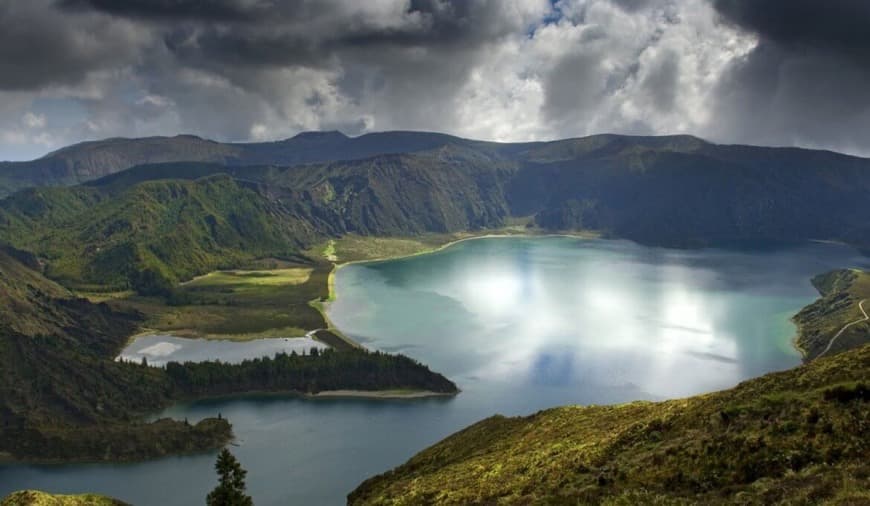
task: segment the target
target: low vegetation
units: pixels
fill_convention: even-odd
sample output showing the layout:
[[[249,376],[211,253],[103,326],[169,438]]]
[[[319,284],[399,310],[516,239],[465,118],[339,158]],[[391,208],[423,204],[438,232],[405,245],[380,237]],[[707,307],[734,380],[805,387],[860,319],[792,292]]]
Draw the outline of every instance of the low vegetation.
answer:
[[[173,288],[173,294],[169,299],[131,295],[114,300],[111,305],[121,308],[133,308],[147,315],[145,327],[154,331],[167,332],[184,337],[199,337],[220,339],[243,340],[268,337],[296,337],[305,335],[308,331],[328,327],[324,317],[310,302],[328,297],[327,280],[333,265],[320,262],[309,262],[305,264],[282,262],[282,268],[274,270],[248,270],[211,273]]]
[[[46,275],[70,288],[95,291],[116,291],[130,289],[142,295],[171,296],[177,283],[217,269],[237,268],[256,259],[272,257],[292,259],[305,241],[317,236],[289,210],[277,202],[266,200],[259,194],[225,175],[216,175],[194,181],[171,180],[147,181],[132,187],[117,190],[95,187],[51,188],[27,190],[0,201],[0,238],[19,248],[36,253],[44,261]]]
[[[802,350],[806,360],[813,359],[828,350],[825,355],[834,354],[870,342],[870,321],[847,325],[863,319],[864,314],[859,307],[859,303],[866,299],[865,308],[870,312],[870,273],[858,270],[843,269],[816,276],[812,281],[822,297],[801,310],[793,319],[798,327],[797,347]]]
[[[49,494],[44,492],[33,490],[23,490],[11,494],[4,498],[0,502],[0,506],[128,506],[127,503],[108,497],[94,494],[66,495],[56,494]]]
[[[655,403],[637,402],[614,406],[565,407],[546,410],[527,417],[511,418],[496,416],[480,422],[419,453],[402,466],[366,481],[349,496],[349,504],[711,504],[870,504],[870,386],[870,344],[830,357],[825,357],[789,371],[771,374],[742,383],[730,390],[683,399]]]

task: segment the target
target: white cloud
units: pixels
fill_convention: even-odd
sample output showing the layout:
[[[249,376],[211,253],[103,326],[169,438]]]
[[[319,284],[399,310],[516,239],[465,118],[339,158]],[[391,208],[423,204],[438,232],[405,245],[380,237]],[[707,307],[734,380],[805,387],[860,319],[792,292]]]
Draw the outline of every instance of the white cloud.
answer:
[[[22,116],[21,122],[26,128],[33,129],[40,129],[46,127],[46,118],[44,114],[35,114],[29,111]]]
[[[606,132],[648,134],[689,133],[719,141],[753,141],[861,150],[861,133],[840,142],[829,126],[838,122],[834,97],[819,101],[813,118],[824,119],[818,123],[794,121],[802,109],[794,105],[806,94],[801,77],[810,69],[835,73],[839,66],[823,67],[816,58],[776,68],[791,81],[767,95],[743,89],[746,77],[734,72],[757,52],[759,37],[722,22],[709,0],[561,0],[553,6],[547,0],[431,0],[423,11],[409,12],[410,0],[341,1],[308,2],[289,12],[269,2],[238,0],[240,6],[273,6],[277,13],[236,25],[206,20],[158,23],[96,13],[67,15],[68,26],[105,27],[123,49],[120,57],[77,74],[79,79],[58,79],[36,89],[0,93],[0,102],[14,95],[16,99],[0,105],[0,159],[7,145],[57,146],[98,137],[190,133],[225,141],[270,140],[288,137],[302,130],[340,129],[352,135],[374,130],[407,129],[442,131],[468,137],[504,141],[541,140]],[[84,117],[71,122],[49,109],[33,109],[34,100],[71,100],[83,110]],[[95,35],[68,31],[81,60],[95,50]],[[866,114],[850,114],[850,129],[867,131]],[[761,121],[750,116],[754,110],[766,110]],[[22,126],[34,130],[33,135],[21,133]]]

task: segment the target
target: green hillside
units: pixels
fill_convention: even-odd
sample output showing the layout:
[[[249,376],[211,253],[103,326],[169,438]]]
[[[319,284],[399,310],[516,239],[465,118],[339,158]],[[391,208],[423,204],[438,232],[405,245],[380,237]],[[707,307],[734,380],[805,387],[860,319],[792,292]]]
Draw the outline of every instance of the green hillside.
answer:
[[[124,502],[108,497],[92,494],[69,495],[51,494],[39,491],[31,490],[24,490],[15,492],[0,500],[0,506],[126,506]]]
[[[327,238],[349,233],[404,236],[430,232],[453,232],[499,226],[509,213],[500,186],[500,176],[509,172],[510,167],[467,151],[451,149],[417,155],[391,155],[357,162],[279,169],[263,167],[229,169],[207,164],[173,164],[166,166],[142,166],[80,187],[27,189],[0,201],[0,238],[36,254],[46,262],[46,274],[64,285],[82,289],[119,290],[130,288],[144,294],[166,294],[174,284],[216,269],[235,268],[259,258],[297,259],[297,253]],[[171,171],[175,179],[164,179]],[[234,177],[222,173],[228,169]]]
[[[745,382],[730,390],[659,403],[639,402],[613,406],[565,407],[549,409],[527,417],[511,418],[496,416],[482,421],[424,450],[394,470],[368,480],[348,496],[350,504],[723,504],[867,504],[870,500],[870,367],[870,345]]]
[[[116,362],[112,359],[141,320],[138,313],[112,311],[106,304],[95,304],[73,297],[5,252],[0,251],[0,291],[3,299],[0,330],[0,454],[40,458],[127,459],[212,448],[230,438],[230,427],[226,421],[206,420],[195,426],[168,420],[148,424],[137,421],[139,416],[163,407],[172,393],[172,385],[160,370]]]
[[[105,289],[133,288],[145,294],[166,292],[176,282],[222,267],[233,267],[249,259],[271,256],[287,257],[319,234],[291,212],[292,202],[286,206],[266,199],[227,176],[217,175],[194,181],[166,180],[144,182],[117,193],[90,187],[28,189],[0,202],[0,236],[22,249],[33,251],[46,260],[46,275],[69,286],[84,287],[95,285]]]
[[[802,309],[793,319],[798,326],[797,346],[804,352],[806,358],[812,359],[822,355],[832,355],[855,347],[870,341],[870,321],[866,321],[865,312],[870,312],[870,273],[858,270],[838,270],[816,276],[811,280],[822,296],[818,300]],[[863,301],[864,312],[860,309]]]

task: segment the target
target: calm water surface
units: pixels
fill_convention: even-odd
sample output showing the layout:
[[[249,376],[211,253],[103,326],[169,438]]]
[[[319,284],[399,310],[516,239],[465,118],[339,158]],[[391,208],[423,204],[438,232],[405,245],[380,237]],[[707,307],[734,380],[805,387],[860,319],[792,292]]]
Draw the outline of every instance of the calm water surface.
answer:
[[[495,413],[519,415],[566,403],[605,403],[684,396],[731,386],[743,379],[796,365],[800,359],[789,343],[795,331],[788,318],[818,295],[809,283],[810,276],[838,267],[870,267],[870,261],[847,248],[828,244],[748,251],[709,250],[683,251],[644,247],[629,242],[559,238],[513,238],[465,241],[437,254],[342,268],[336,278],[338,297],[328,312],[339,328],[372,348],[408,354],[455,380],[464,391],[456,398],[406,401],[316,400],[268,397],[212,401],[172,407],[165,415],[195,419],[220,413],[232,420],[240,445],[232,450],[248,470],[248,489],[258,505],[311,504],[343,504],[345,495],[364,479],[399,464],[421,449],[475,421]],[[38,488],[58,492],[98,491],[138,504],[199,505],[215,483],[212,454],[125,465],[0,466],[0,495],[19,488]]]
[[[255,339],[248,341],[233,341],[183,338],[169,335],[156,334],[138,337],[122,351],[119,357],[128,361],[140,362],[144,357],[149,365],[162,366],[169,362],[199,362],[213,360],[219,360],[230,363],[238,363],[244,360],[274,355],[278,353],[308,353],[312,348],[325,349],[326,345],[307,337]]]

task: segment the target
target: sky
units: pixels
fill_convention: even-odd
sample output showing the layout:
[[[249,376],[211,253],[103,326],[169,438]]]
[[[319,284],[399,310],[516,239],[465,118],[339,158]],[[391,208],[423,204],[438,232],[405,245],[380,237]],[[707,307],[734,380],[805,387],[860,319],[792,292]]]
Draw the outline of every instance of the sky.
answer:
[[[870,157],[870,0],[45,0],[0,0],[0,160],[31,159],[74,142],[120,136],[133,137],[187,133],[222,141],[280,140],[308,130],[339,130],[349,135],[396,129],[438,131],[471,138],[502,141],[548,140],[608,132],[644,135],[687,133],[721,143],[813,147]]]

